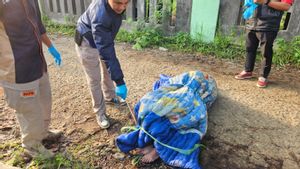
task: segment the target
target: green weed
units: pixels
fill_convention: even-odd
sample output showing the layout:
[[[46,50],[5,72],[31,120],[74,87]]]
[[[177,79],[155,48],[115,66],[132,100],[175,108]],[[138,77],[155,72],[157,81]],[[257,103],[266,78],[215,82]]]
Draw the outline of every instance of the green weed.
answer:
[[[9,165],[23,168],[32,169],[42,168],[45,169],[59,169],[63,168],[82,169],[86,169],[93,168],[92,165],[87,163],[87,161],[91,159],[85,159],[76,153],[72,153],[72,150],[63,152],[65,153],[59,153],[54,156],[56,157],[50,158],[45,158],[44,156],[40,155],[36,157],[35,156],[29,164],[26,163],[26,162],[23,155],[24,154],[24,150],[21,146],[21,142],[7,142],[3,144],[0,144],[0,151],[1,153],[0,160],[4,162]],[[72,147],[75,149],[78,147]]]
[[[53,158],[46,158],[42,156],[39,156],[33,159],[28,168],[31,169],[38,167],[39,168],[53,169],[68,168],[83,168],[85,165],[82,164],[71,155],[66,153],[65,154],[59,153]]]
[[[189,52],[198,52],[205,55],[208,55],[220,58],[235,59],[239,59],[245,56],[245,51],[244,40],[242,40],[241,36],[237,36],[233,34],[229,36],[225,36],[219,33],[216,36],[214,42],[210,43],[203,42],[200,35],[197,39],[192,39],[188,33],[180,32],[173,36],[163,36],[161,31],[149,28],[145,28],[138,31],[129,32],[125,30],[120,30],[117,36],[117,41],[132,43],[134,49],[141,50],[145,48],[157,47],[162,46],[174,51]],[[275,43],[276,43],[276,47],[274,49],[274,58],[273,60],[274,64],[282,66],[282,65],[291,64],[300,67],[300,37],[296,37],[291,41],[286,41],[282,39],[277,39]],[[258,53],[258,59],[260,56]]]
[[[274,57],[273,58],[274,63],[281,66],[288,64],[293,64],[299,67],[300,67],[300,37],[296,37],[291,41],[287,41],[283,39],[279,39],[276,41],[276,45],[277,47],[274,53]]]
[[[73,23],[74,18],[68,17],[66,17],[64,18],[67,24],[61,24],[55,23],[52,21],[46,16],[42,16],[42,18],[43,22],[46,27],[48,32],[53,33],[65,35],[69,36],[73,36],[75,32],[75,25],[70,23]]]
[[[117,36],[117,40],[119,41],[132,43],[134,49],[141,50],[148,47],[153,47],[162,46],[176,51],[191,52],[199,52],[203,54],[216,56],[223,58],[234,58],[239,57],[243,53],[244,49],[239,48],[238,46],[233,43],[233,38],[224,36],[218,35],[213,43],[206,43],[202,41],[200,37],[197,39],[192,39],[190,35],[187,33],[180,32],[174,36],[165,36],[158,30],[154,30],[150,28],[145,28],[144,30],[129,32],[122,29]]]

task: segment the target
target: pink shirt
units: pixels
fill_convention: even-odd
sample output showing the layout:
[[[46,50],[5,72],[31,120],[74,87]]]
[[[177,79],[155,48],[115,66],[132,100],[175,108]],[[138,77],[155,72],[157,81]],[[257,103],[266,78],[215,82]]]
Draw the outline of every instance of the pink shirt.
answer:
[[[289,4],[292,5],[294,0],[281,0],[281,2],[284,2]]]

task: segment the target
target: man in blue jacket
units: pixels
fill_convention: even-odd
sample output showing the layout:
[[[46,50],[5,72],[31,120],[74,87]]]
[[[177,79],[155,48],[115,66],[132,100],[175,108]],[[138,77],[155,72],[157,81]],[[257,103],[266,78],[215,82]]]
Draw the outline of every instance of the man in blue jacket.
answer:
[[[54,57],[56,64],[60,65],[61,61],[60,55],[54,47],[46,34],[46,31],[42,23],[38,4],[38,0],[0,0],[0,84],[4,89],[5,99],[9,107],[15,110],[18,121],[20,125],[22,140],[22,145],[28,154],[34,156],[41,153],[46,157],[53,156],[52,152],[46,149],[42,144],[42,139],[58,138],[61,133],[50,132],[49,128],[51,113],[51,90],[47,70],[47,65],[43,54],[42,43],[46,45],[49,51]]]
[[[120,64],[116,55],[114,44],[114,40],[118,32],[122,22],[122,14],[125,10],[129,1],[130,0],[94,0],[78,21],[75,38],[76,46],[76,50],[84,69],[92,97],[94,111],[96,114],[96,118],[98,123],[101,128],[108,128],[110,124],[106,115],[106,111],[105,102],[110,103],[118,102],[116,95],[125,100],[127,96],[127,88],[124,80],[124,76]],[[116,89],[113,82],[113,81],[116,83]]]

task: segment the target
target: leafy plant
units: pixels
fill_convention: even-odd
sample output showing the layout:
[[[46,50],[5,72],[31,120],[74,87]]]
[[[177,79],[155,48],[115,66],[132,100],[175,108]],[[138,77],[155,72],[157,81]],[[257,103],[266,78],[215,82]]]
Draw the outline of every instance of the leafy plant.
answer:
[[[295,64],[296,66],[300,66],[300,37],[296,37],[291,41],[287,41],[283,39],[279,39],[276,41],[276,45],[277,47],[274,53],[274,57],[273,58],[274,63],[279,65],[282,66],[286,64]]]
[[[221,58],[236,59],[245,56],[244,40],[237,38],[236,33],[229,36],[225,36],[219,33],[216,35],[214,42],[210,43],[203,42],[200,35],[197,39],[192,39],[188,33],[180,32],[173,36],[165,36],[158,30],[153,29],[149,28],[145,28],[138,31],[129,32],[125,30],[121,30],[117,36],[117,40],[134,44],[133,47],[134,49],[141,50],[148,47],[153,47],[162,46],[176,51],[191,52],[196,52]],[[300,37],[296,37],[291,41],[289,42],[279,38],[276,42],[277,46],[274,50],[274,58],[273,62],[278,65],[292,64],[300,67]]]
[[[66,22],[70,24],[59,24],[55,23],[48,18],[48,17],[44,15],[42,18],[44,24],[47,28],[47,31],[52,33],[56,33],[69,36],[73,36],[75,32],[75,25],[70,23],[73,23],[74,18],[66,17],[65,18]]]
[[[71,168],[78,169],[85,169],[92,168],[90,164],[87,164],[87,160],[82,158],[77,155],[77,153],[73,153],[72,150],[61,153],[56,154],[55,157],[51,158],[46,158],[42,155],[33,158],[29,165],[28,163],[27,165],[28,159],[24,159],[24,150],[21,146],[21,142],[7,142],[3,144],[0,144],[1,160],[2,161],[9,165],[23,168],[34,169],[38,168],[51,169]],[[74,148],[75,149],[79,147],[68,147],[70,148]]]

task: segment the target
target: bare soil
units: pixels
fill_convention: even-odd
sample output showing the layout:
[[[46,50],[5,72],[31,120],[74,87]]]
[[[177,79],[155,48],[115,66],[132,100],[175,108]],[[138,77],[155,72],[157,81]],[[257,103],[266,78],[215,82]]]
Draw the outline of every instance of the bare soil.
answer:
[[[128,101],[132,107],[144,95],[151,90],[153,82],[158,79],[159,74],[176,75],[193,70],[200,70],[213,76],[217,81],[219,93],[217,100],[208,114],[209,120],[208,131],[202,143],[207,147],[202,151],[200,162],[204,169],[300,169],[300,161],[300,70],[291,68],[273,68],[269,78],[270,82],[268,89],[261,89],[256,86],[257,77],[250,80],[240,81],[234,79],[234,75],[243,69],[243,62],[226,60],[196,54],[161,51],[157,49],[147,49],[143,51],[133,50],[129,44],[117,43],[116,49],[126,80],[129,90]],[[80,160],[86,161],[95,168],[136,168],[131,163],[132,156],[128,155],[122,160],[114,157],[118,152],[114,145],[114,138],[120,134],[120,128],[133,124],[128,108],[124,107],[107,106],[107,111],[113,125],[107,130],[101,130],[97,124],[91,106],[91,100],[83,71],[76,55],[72,38],[57,36],[53,36],[54,41],[63,58],[63,68],[57,68],[53,63],[51,56],[46,54],[49,65],[49,71],[52,88],[53,101],[52,128],[63,130],[64,136],[59,144],[58,151],[73,150],[75,156]],[[1,90],[0,106],[0,143],[19,140],[20,136],[17,122],[12,110],[6,107]],[[140,165],[137,168],[170,168],[158,160],[154,164]]]

